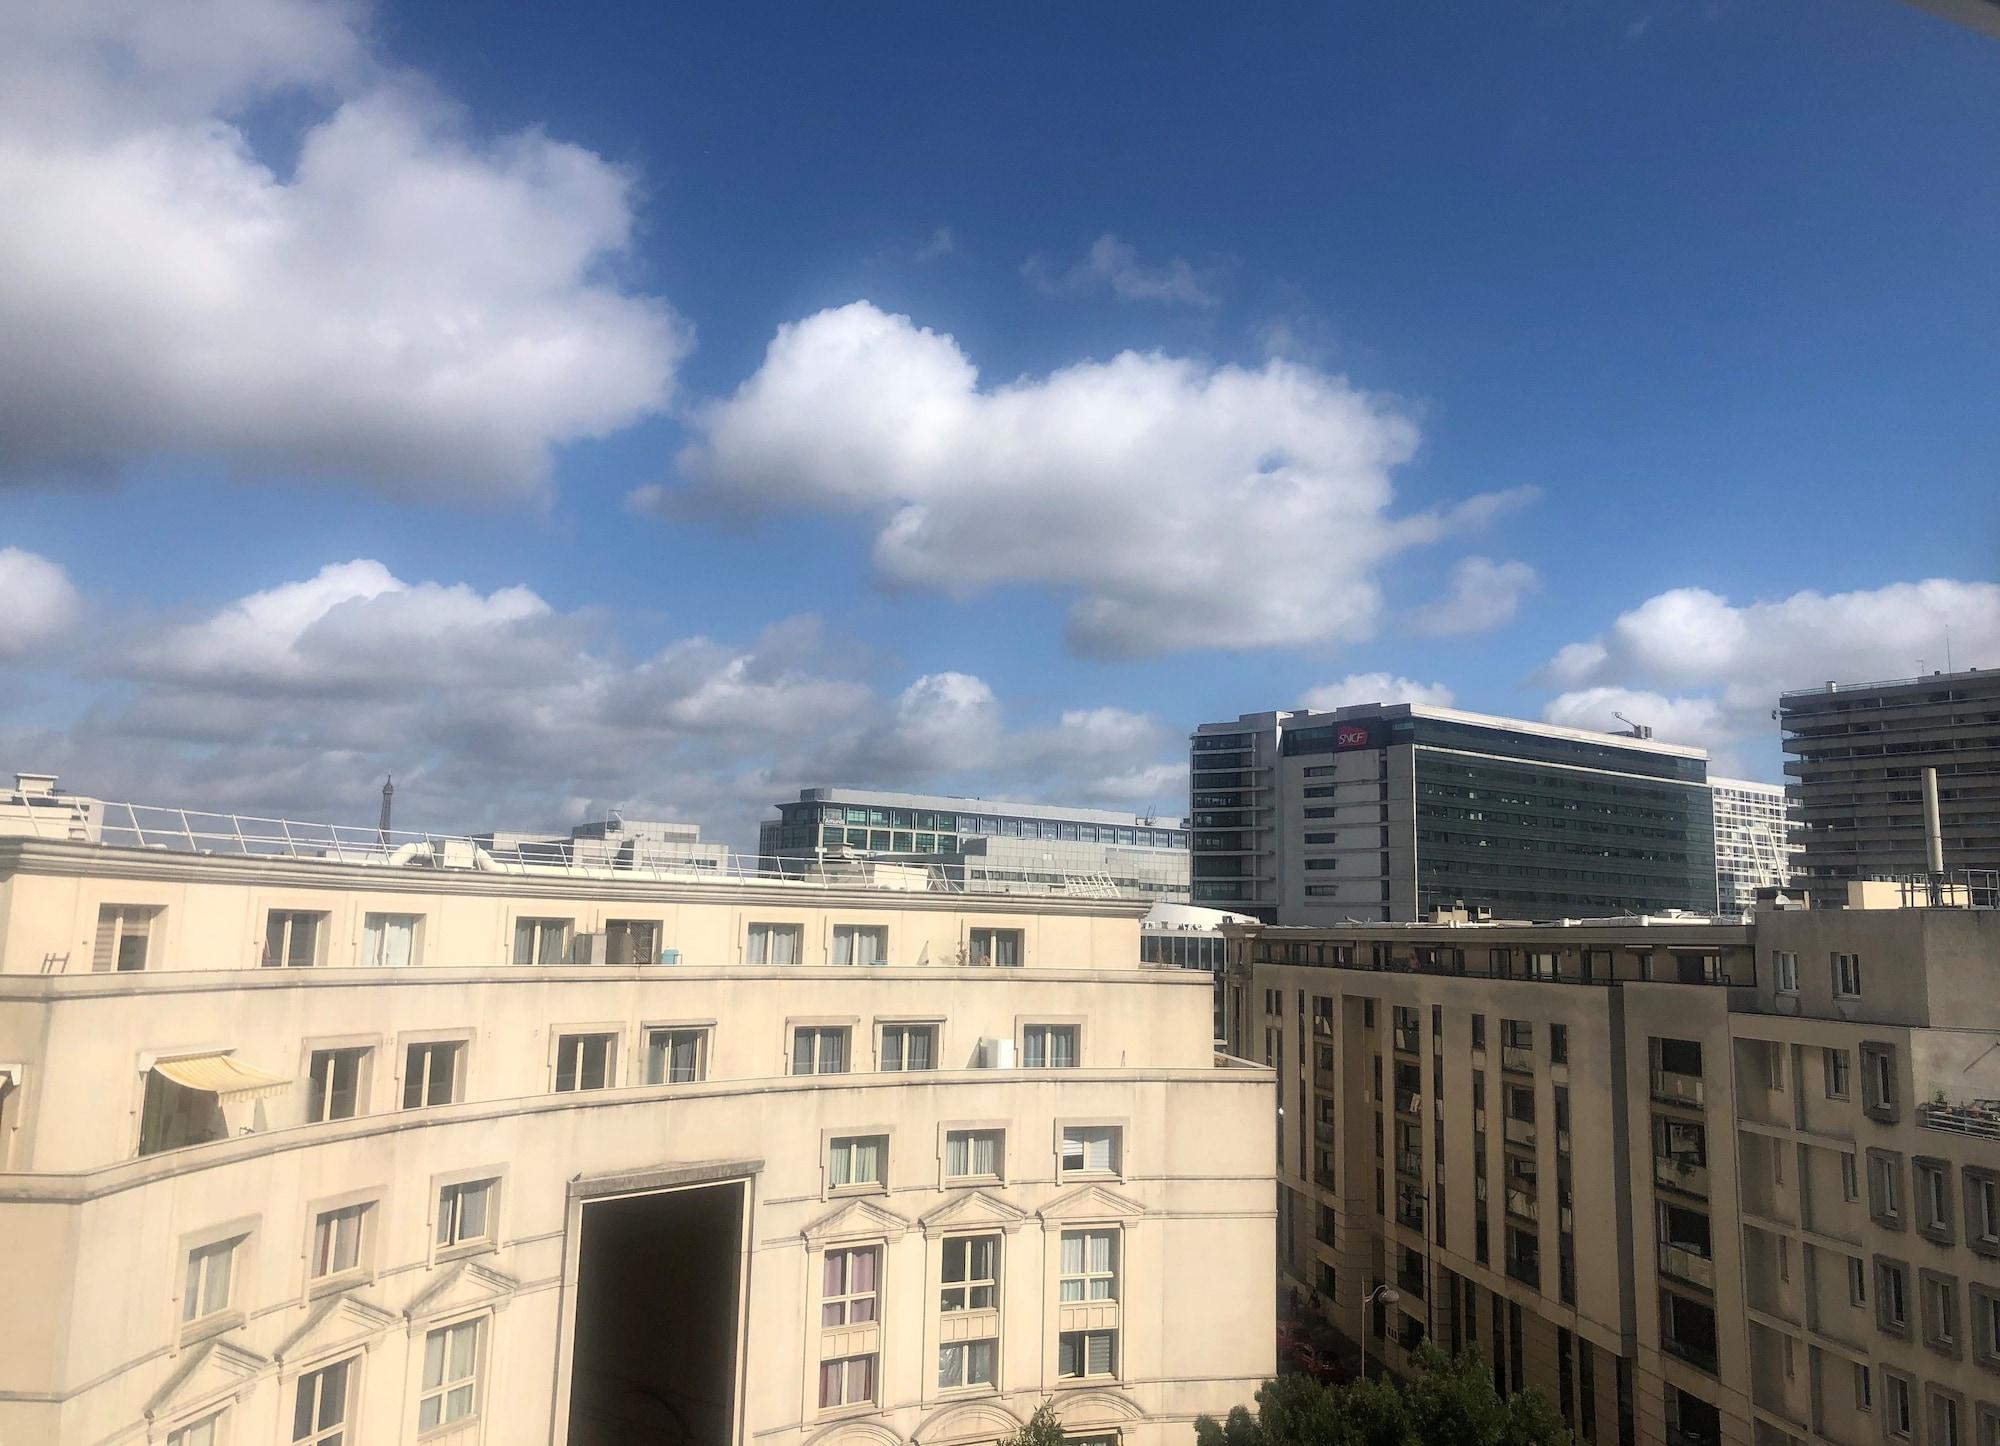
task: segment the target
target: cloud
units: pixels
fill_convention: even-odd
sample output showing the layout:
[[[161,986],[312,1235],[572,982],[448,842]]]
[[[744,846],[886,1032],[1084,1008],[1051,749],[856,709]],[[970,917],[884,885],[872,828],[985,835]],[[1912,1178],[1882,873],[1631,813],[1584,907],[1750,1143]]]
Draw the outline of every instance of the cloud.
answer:
[[[780,327],[759,368],[730,398],[700,408],[678,467],[697,498],[765,512],[814,507],[856,512],[874,520],[873,565],[885,581],[965,597],[1002,584],[1039,583],[1073,596],[1066,632],[1071,649],[1092,657],[1349,642],[1372,635],[1382,608],[1376,569],[1404,550],[1473,528],[1533,495],[1525,489],[1470,499],[1444,511],[1395,517],[1390,471],[1416,450],[1417,428],[1393,406],[1333,375],[1277,359],[1251,370],[1134,351],[983,389],[974,366],[952,339],[860,301]]]
[[[1413,610],[1408,617],[1409,630],[1421,636],[1447,636],[1488,631],[1505,625],[1515,617],[1524,596],[1538,586],[1539,578],[1532,566],[1516,561],[1496,562],[1486,557],[1472,556],[1460,560],[1453,569],[1446,594]]]
[[[396,774],[398,819],[440,831],[559,827],[610,808],[698,820],[715,836],[747,848],[770,805],[808,785],[875,784],[1076,803],[1175,800],[1186,790],[1182,738],[1156,719],[1117,708],[1076,709],[1049,723],[1013,722],[989,684],[968,672],[937,671],[885,690],[859,671],[874,662],[807,616],[780,620],[745,642],[699,635],[671,638],[630,657],[613,640],[628,630],[600,609],[561,612],[527,588],[402,579],[375,559],[354,559],[246,595],[197,617],[154,621],[139,613],[72,668],[68,719],[44,726],[0,725],[0,757],[65,773],[68,787],[112,798],[322,820],[366,822],[384,773]],[[0,578],[16,563],[0,552]]]
[[[1300,700],[1299,706],[1313,711],[1329,711],[1346,706],[1375,703],[1407,703],[1449,707],[1456,701],[1453,691],[1441,682],[1426,683],[1384,672],[1350,674],[1337,681],[1310,689]]]
[[[15,547],[0,547],[0,659],[25,656],[60,639],[72,628],[80,612],[79,596],[65,569],[44,557]]]
[[[1619,616],[1600,636],[1567,644],[1541,669],[1536,679],[1564,690],[1544,712],[1553,722],[1606,714],[1613,707],[1653,726],[1661,739],[1719,747],[1745,738],[1776,736],[1769,715],[1782,691],[1815,686],[1826,680],[1852,682],[1915,675],[1920,657],[1926,669],[1944,668],[1947,630],[1956,667],[2000,665],[2000,583],[1931,579],[1835,594],[1806,590],[1778,599],[1739,604],[1708,590],[1682,587],[1658,594]]]
[[[956,243],[952,227],[940,225],[929,238],[917,247],[914,256],[917,261],[925,262],[944,258],[955,253]]]
[[[108,476],[154,454],[213,460],[233,470],[354,478],[395,493],[522,496],[542,486],[554,447],[612,432],[666,406],[689,332],[668,306],[615,278],[634,231],[634,177],[589,151],[531,130],[489,138],[417,75],[396,69],[373,48],[359,6],[282,0],[81,1],[16,8],[0,73],[0,365],[0,480]]]
[[[1155,265],[1142,264],[1134,247],[1108,232],[1095,241],[1083,260],[1057,274],[1041,256],[1032,257],[1022,266],[1023,274],[1035,288],[1050,294],[1108,294],[1121,301],[1155,302],[1211,309],[1220,305],[1221,298],[1211,285],[1212,278],[1196,270],[1187,260],[1177,257]]]

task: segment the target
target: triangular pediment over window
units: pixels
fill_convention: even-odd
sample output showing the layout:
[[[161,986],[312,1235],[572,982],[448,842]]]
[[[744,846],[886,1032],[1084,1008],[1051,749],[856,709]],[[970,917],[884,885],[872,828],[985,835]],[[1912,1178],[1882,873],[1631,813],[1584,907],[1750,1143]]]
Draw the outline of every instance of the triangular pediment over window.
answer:
[[[974,1229],[997,1229],[1011,1233],[1030,1217],[1027,1212],[983,1190],[975,1190],[960,1195],[922,1217],[920,1223],[927,1236],[944,1232]]]
[[[518,1289],[519,1283],[515,1278],[474,1261],[461,1261],[449,1267],[405,1308],[404,1313],[412,1322],[506,1303]]]
[[[272,1364],[268,1358],[224,1339],[211,1339],[191,1349],[168,1376],[143,1409],[147,1419],[170,1417],[230,1399],[251,1379]]]
[[[808,1242],[823,1243],[852,1238],[897,1238],[910,1229],[912,1222],[903,1216],[865,1199],[858,1199],[849,1202],[806,1226],[801,1234]]]
[[[1140,1203],[1097,1184],[1087,1184],[1065,1194],[1050,1202],[1037,1212],[1044,1221],[1060,1221],[1102,1219],[1135,1219],[1144,1215],[1144,1208]]]
[[[368,1344],[398,1320],[395,1313],[349,1292],[318,1299],[311,1305],[299,1326],[279,1345],[273,1355],[280,1364],[309,1360]]]

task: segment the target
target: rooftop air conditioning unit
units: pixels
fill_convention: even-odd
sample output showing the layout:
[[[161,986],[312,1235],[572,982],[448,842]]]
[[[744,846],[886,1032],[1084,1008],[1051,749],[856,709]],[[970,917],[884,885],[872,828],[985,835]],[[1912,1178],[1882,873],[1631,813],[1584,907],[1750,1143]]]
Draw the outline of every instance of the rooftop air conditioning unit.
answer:
[[[981,1040],[981,1054],[984,1067],[992,1069],[1010,1069],[1015,1067],[1016,1059],[1015,1041],[1010,1038],[989,1038]]]

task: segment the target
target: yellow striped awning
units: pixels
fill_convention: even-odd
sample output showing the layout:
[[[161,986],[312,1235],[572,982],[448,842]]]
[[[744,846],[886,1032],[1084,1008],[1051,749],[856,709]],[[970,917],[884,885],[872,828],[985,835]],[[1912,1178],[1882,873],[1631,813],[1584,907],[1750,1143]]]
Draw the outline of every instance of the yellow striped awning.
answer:
[[[243,1103],[272,1097],[288,1092],[295,1082],[291,1079],[268,1073],[238,1061],[228,1054],[216,1053],[158,1060],[154,1065],[155,1069],[170,1080],[187,1088],[214,1093],[221,1103]]]

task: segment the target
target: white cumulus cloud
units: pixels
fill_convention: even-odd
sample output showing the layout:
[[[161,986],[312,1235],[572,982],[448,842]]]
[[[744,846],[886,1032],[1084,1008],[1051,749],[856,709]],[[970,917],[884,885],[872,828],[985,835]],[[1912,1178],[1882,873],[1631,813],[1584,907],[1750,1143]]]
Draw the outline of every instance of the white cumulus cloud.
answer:
[[[1134,351],[987,388],[954,340],[860,301],[781,327],[758,370],[731,396],[697,411],[697,438],[678,458],[695,495],[750,508],[823,507],[854,511],[875,520],[874,565],[887,581],[965,596],[997,584],[1038,582],[1073,596],[1066,633],[1074,651],[1099,656],[1351,641],[1372,635],[1381,613],[1380,565],[1407,549],[1484,522],[1530,495],[1523,489],[1474,497],[1447,512],[1394,516],[1390,471],[1416,449],[1417,428],[1393,406],[1333,375],[1277,359],[1253,370]],[[660,493],[633,499],[659,507]]]
[[[1538,586],[1540,580],[1534,569],[1525,563],[1470,556],[1455,564],[1445,594],[1418,606],[1409,614],[1409,630],[1422,636],[1445,636],[1476,633],[1496,629],[1512,621],[1524,597]]]
[[[614,431],[666,405],[688,332],[669,307],[611,279],[633,233],[633,177],[591,152],[532,130],[494,137],[372,47],[361,6],[300,0],[75,0],[61,5],[11,6],[0,64],[0,385],[0,479],[114,474],[137,458],[161,454],[218,461],[234,470],[353,477],[393,492],[521,495],[541,486],[554,447]],[[287,166],[260,152],[245,116],[256,110],[257,138],[291,154]]]
[[[1456,701],[1453,691],[1441,682],[1426,683],[1382,671],[1349,675],[1337,681],[1312,688],[1300,699],[1299,706],[1316,711],[1328,711],[1347,706],[1377,703],[1407,703],[1449,707]]]
[[[35,553],[13,547],[0,547],[0,658],[20,657],[58,640],[72,628],[80,612],[80,598],[64,567]]]

